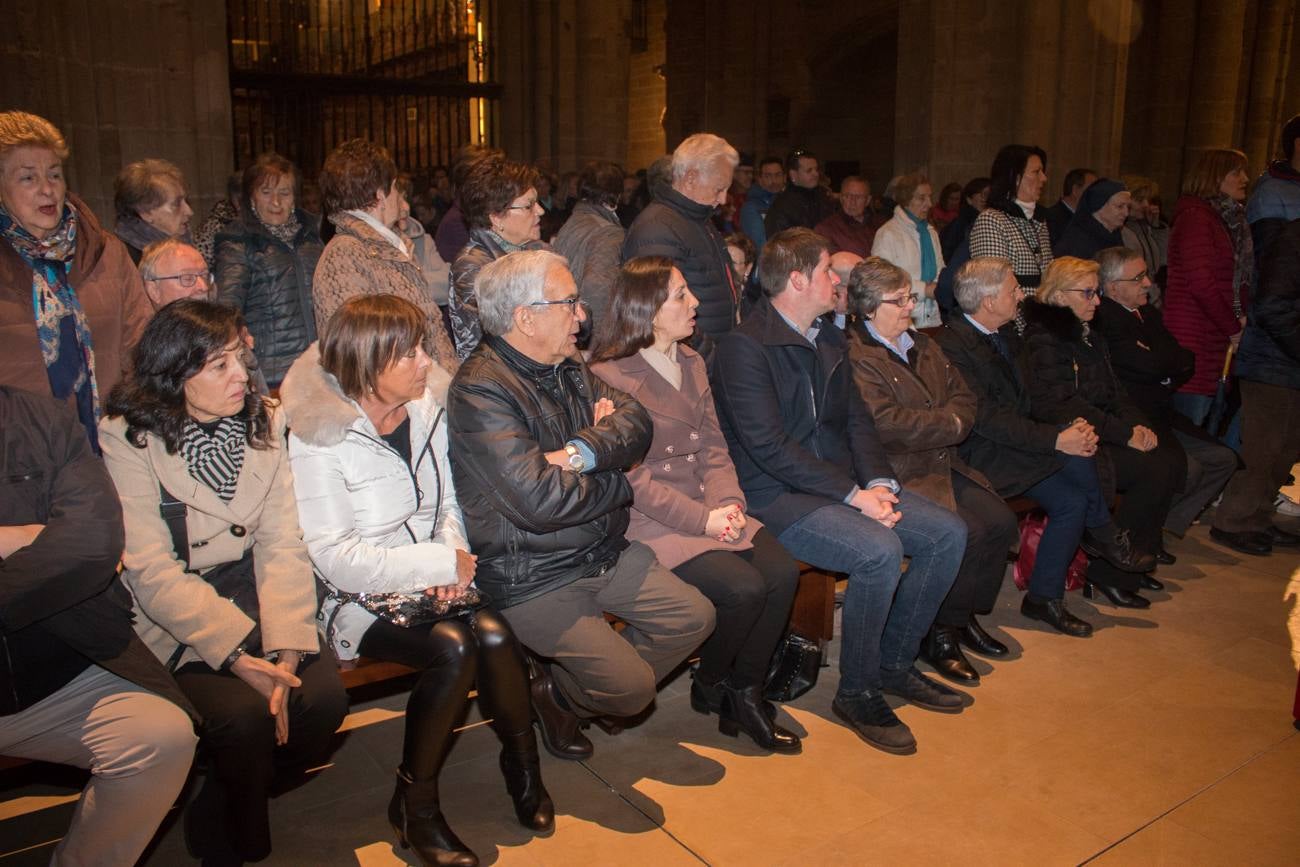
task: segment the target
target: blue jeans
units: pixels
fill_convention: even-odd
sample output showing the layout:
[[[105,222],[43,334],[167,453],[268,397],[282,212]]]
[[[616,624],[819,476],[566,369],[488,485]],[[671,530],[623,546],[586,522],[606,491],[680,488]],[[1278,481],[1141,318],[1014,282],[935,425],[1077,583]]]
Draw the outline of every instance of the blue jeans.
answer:
[[[1038,546],[1034,567],[1028,585],[1028,592],[1034,596],[1049,599],[1063,598],[1067,570],[1086,527],[1102,527],[1111,520],[1100,486],[1095,459],[1068,455],[1062,468],[1025,491],[1025,495],[1035,500],[1046,514],[1048,519]]]
[[[920,644],[956,576],[966,545],[966,525],[956,514],[906,490],[899,495],[900,522],[892,530],[847,505],[827,505],[807,515],[781,533],[778,540],[797,559],[826,570],[848,573],[849,582],[842,612],[839,695],[855,696],[881,687],[881,669],[907,669],[913,665]],[[904,554],[911,558],[906,576],[899,575]]]
[[[1213,396],[1179,392],[1172,395],[1171,402],[1174,409],[1200,427],[1205,426],[1213,401]],[[1241,453],[1241,428],[1242,424],[1240,406],[1229,421],[1220,441],[1236,452]]]

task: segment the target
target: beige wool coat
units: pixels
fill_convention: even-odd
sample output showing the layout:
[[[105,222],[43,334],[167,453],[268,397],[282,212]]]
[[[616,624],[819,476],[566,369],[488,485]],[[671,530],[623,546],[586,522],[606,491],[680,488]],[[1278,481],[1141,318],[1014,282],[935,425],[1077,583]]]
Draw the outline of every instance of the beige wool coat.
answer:
[[[239,560],[249,548],[253,549],[263,649],[318,652],[315,587],[312,569],[302,537],[287,451],[283,413],[272,407],[272,448],[246,448],[234,498],[227,504],[213,490],[190,475],[182,455],[168,455],[161,439],[149,433],[143,450],[126,440],[126,422],[122,417],[104,418],[99,429],[104,458],[122,503],[126,536],[123,579],[135,599],[136,630],[158,658],[167,663],[181,643],[190,646],[177,666],[200,659],[216,670],[246,637],[255,625],[234,603],[222,597],[198,575],[188,573],[174,551],[171,535],[160,513],[160,484],[186,505],[191,567],[201,572],[220,564]]]
[[[412,302],[425,313],[427,333],[426,348],[433,360],[448,373],[455,373],[459,366],[459,361],[425,274],[415,260],[410,239],[405,239],[408,254],[404,255],[367,223],[348,213],[338,213],[330,217],[338,231],[325,247],[317,265],[313,281],[313,300],[317,333],[323,335],[325,325],[336,310],[349,299],[362,295],[393,294]]]
[[[735,503],[745,508],[746,503],[718,421],[703,357],[680,343],[676,355],[682,370],[682,387],[678,391],[638,353],[621,359],[591,364],[591,371],[613,387],[625,391],[639,401],[653,419],[653,441],[642,463],[626,473],[635,494],[626,538],[648,544],[664,567],[671,569],[699,555],[714,550],[746,550],[753,547],[753,537],[763,525],[751,514],[738,541],[729,543],[703,535],[710,510]]]

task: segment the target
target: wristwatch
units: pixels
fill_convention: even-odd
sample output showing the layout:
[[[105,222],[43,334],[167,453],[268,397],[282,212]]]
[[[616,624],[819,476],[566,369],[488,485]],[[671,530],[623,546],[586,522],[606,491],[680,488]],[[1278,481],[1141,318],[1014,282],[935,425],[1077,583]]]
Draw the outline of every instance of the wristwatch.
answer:
[[[228,656],[222,666],[223,670],[229,670],[237,660],[247,652],[245,646],[241,643]]]
[[[576,472],[581,473],[586,469],[586,462],[581,453],[575,444],[571,442],[564,445],[564,450],[568,457],[568,461],[570,468]]]

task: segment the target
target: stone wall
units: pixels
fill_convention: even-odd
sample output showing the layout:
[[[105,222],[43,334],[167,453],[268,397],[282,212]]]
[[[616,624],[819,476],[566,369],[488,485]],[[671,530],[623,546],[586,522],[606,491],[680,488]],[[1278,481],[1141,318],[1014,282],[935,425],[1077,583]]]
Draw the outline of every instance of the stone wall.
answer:
[[[645,50],[633,49],[629,59],[628,126],[625,168],[630,171],[648,167],[653,161],[666,152],[665,134],[663,124],[666,102],[666,82],[664,66],[666,62],[666,26],[667,0],[645,0]]]
[[[187,177],[192,205],[199,219],[224,191],[225,179],[233,165],[225,0],[116,0],[112,4],[90,0],[5,0],[4,39],[0,41],[0,108],[25,110],[44,116],[61,129],[72,152],[67,168],[71,189],[83,197],[106,225],[112,225],[112,182],[121,165],[146,157],[161,157],[176,163]]]

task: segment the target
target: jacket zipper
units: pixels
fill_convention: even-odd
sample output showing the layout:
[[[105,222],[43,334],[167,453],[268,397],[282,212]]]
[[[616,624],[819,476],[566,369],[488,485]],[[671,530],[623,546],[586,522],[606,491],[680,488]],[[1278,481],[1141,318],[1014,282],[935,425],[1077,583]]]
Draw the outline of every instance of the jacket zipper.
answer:
[[[383,449],[397,458],[399,462],[407,472],[412,484],[418,510],[422,502],[423,497],[414,468],[408,465],[399,452],[382,439],[376,439],[363,432],[352,429],[357,435],[377,444]],[[424,455],[430,451],[431,439],[442,414],[440,410],[420,452],[415,464],[416,468],[423,459]],[[435,533],[440,510],[440,498],[441,480],[435,464],[435,475],[438,479],[438,505],[435,512],[435,519],[433,525]],[[403,525],[411,539],[412,543],[419,543],[419,540],[411,529],[408,522],[404,520]]]

